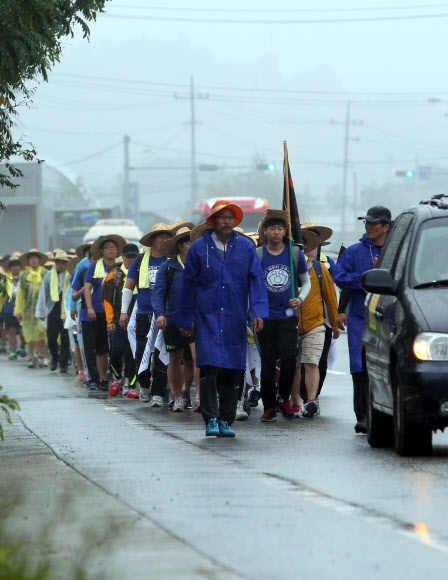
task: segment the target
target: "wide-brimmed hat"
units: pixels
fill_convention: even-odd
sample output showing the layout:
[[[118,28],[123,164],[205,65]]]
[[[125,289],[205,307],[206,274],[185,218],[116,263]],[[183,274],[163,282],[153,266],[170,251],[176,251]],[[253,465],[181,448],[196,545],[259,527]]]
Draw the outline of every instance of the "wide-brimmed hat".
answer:
[[[126,244],[126,240],[121,236],[117,234],[108,234],[99,237],[92,245],[90,248],[90,253],[93,259],[97,260],[102,258],[101,249],[104,244],[109,241],[113,242],[117,247],[117,256],[121,254],[122,247]]]
[[[234,226],[237,226],[242,221],[243,217],[243,212],[241,208],[235,204],[230,201],[226,200],[218,200],[213,204],[210,215],[207,218],[205,223],[212,226],[212,217],[219,212],[225,209],[229,209],[233,211],[235,215],[235,219]]]
[[[176,235],[170,239],[163,242],[161,246],[161,250],[163,254],[170,258],[175,257],[178,253],[177,243],[184,238],[191,240],[191,228],[187,227],[182,227],[178,229]]]
[[[258,237],[263,243],[265,242],[263,230],[267,222],[271,220],[279,220],[285,223],[287,227],[289,223],[289,214],[288,210],[267,209],[264,214],[262,220],[258,226]]]
[[[212,226],[206,223],[201,223],[192,228],[190,236],[190,240],[193,242],[202,236],[203,232],[210,229],[213,229]]]
[[[304,243],[304,253],[308,253],[317,248],[321,243],[321,239],[317,234],[310,230],[302,230],[302,235]]]
[[[15,251],[17,252],[14,252],[8,257],[5,256],[5,262],[3,265],[5,272],[9,272],[10,270],[11,265],[15,263],[20,263],[21,267],[22,265],[21,260],[21,256],[20,252]]]
[[[191,229],[196,225],[192,222],[188,222],[180,218],[179,218],[167,224],[166,224],[169,228],[173,235],[176,234],[179,229],[185,227]]]
[[[82,260],[85,256],[85,252],[90,249],[94,242],[90,240],[90,242],[85,243],[78,246],[75,250],[75,254]]]
[[[234,229],[240,236],[244,237],[252,242],[256,248],[257,242],[249,235],[244,232],[242,228],[236,227]]]
[[[28,260],[29,257],[35,255],[39,257],[39,261],[40,265],[44,265],[48,260],[48,257],[37,249],[35,248],[31,248],[28,252],[24,253],[20,258],[21,263],[25,267],[29,265]]]
[[[54,261],[58,260],[67,262],[69,261],[69,257],[65,251],[61,250],[59,251],[54,253]]]
[[[172,233],[172,229],[169,224],[161,223],[155,223],[152,227],[149,233],[143,236],[139,241],[140,244],[146,247],[151,247],[152,243],[152,239],[156,234],[168,233],[171,237]]]
[[[75,256],[69,258],[67,265],[67,272],[71,275],[74,271],[78,263],[79,263],[81,259],[80,260],[79,256],[75,255]]]
[[[319,226],[314,223],[315,222],[307,221],[301,224],[301,231],[307,230],[311,231],[319,236],[322,242],[326,242],[332,235],[334,231],[330,228],[325,226]]]

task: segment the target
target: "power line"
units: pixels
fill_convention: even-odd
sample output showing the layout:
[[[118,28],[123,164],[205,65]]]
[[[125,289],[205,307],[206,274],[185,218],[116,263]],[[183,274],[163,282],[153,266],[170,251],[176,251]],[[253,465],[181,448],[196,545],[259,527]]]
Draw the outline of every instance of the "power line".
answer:
[[[105,149],[99,151],[79,159],[73,161],[62,163],[59,165],[67,166],[76,164],[81,163],[102,155],[122,145],[122,141],[119,142],[114,144]]]

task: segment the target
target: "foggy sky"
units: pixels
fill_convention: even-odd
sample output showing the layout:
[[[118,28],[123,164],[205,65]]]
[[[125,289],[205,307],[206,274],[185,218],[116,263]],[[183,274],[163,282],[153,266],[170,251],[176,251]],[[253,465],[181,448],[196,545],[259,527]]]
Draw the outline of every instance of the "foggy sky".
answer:
[[[195,100],[197,122],[197,162],[249,166],[255,154],[281,165],[284,139],[288,142],[290,164],[297,187],[306,187],[317,196],[322,195],[332,186],[341,186],[346,108],[350,101],[352,119],[363,122],[350,128],[349,173],[356,171],[359,186],[395,180],[395,170],[433,164],[448,165],[448,84],[442,59],[448,52],[448,3],[410,4],[401,0],[384,0],[333,2],[328,1],[226,2],[226,12],[203,12],[191,10],[200,6],[215,10],[223,6],[223,2],[164,1],[162,10],[150,10],[148,0],[114,0],[105,6],[110,15],[101,15],[91,26],[91,43],[87,43],[78,32],[74,39],[67,39],[61,64],[55,66],[47,83],[39,84],[32,109],[21,111],[18,132],[33,142],[42,158],[80,174],[87,187],[106,187],[116,181],[123,167],[123,135],[131,136],[131,164],[135,167],[171,163],[188,166],[190,159],[190,104],[188,100],[190,76],[194,76],[196,93],[206,97]],[[370,22],[269,24],[163,21],[144,19],[155,14],[165,18],[197,18],[245,20],[290,20],[370,18],[391,18]],[[162,171],[155,181],[163,205],[174,189],[189,189],[189,173],[176,172],[171,178]],[[394,20],[394,16],[440,14],[438,18]],[[168,10],[174,7],[191,9],[186,11]],[[434,98],[447,102],[429,103]]]

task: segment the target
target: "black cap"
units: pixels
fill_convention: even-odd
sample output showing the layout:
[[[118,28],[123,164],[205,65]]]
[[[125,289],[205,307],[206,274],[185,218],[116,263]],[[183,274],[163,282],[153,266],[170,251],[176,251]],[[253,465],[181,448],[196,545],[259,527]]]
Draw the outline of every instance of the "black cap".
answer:
[[[138,255],[139,253],[139,249],[136,244],[132,243],[128,243],[124,245],[123,245],[121,253],[123,256],[134,255]]]
[[[389,209],[381,205],[377,205],[369,209],[366,215],[358,217],[358,220],[365,220],[368,222],[374,222],[383,221],[388,223],[392,223],[392,218],[391,213]]]

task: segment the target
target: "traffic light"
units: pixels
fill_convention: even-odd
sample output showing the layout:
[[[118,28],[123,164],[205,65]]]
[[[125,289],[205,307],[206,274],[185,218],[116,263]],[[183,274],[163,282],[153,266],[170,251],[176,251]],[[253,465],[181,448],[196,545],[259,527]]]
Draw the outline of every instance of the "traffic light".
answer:
[[[413,178],[415,174],[414,170],[410,169],[406,170],[400,170],[395,172],[396,176],[399,177],[404,177],[408,179],[412,179]]]
[[[268,163],[259,163],[257,164],[257,168],[258,170],[269,171],[271,172],[276,170],[276,164],[272,162]]]

